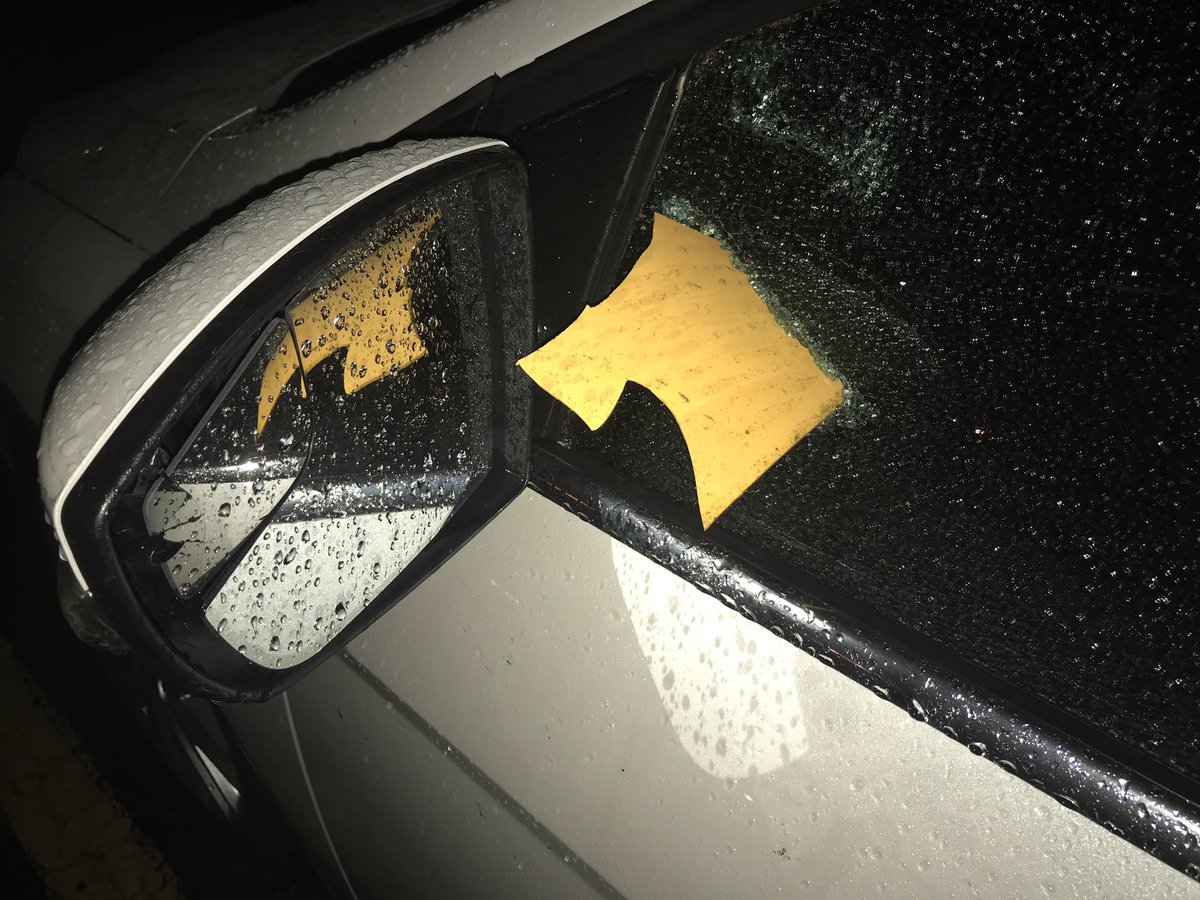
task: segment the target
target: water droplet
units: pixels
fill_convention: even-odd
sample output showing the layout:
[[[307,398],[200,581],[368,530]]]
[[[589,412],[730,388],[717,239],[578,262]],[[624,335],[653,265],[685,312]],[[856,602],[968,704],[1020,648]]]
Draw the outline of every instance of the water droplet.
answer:
[[[240,247],[245,243],[246,235],[240,231],[233,231],[224,236],[222,240],[222,250],[232,250]]]
[[[223,517],[229,517],[232,511],[232,507],[230,503],[227,502],[220,505],[218,509],[218,516]]]

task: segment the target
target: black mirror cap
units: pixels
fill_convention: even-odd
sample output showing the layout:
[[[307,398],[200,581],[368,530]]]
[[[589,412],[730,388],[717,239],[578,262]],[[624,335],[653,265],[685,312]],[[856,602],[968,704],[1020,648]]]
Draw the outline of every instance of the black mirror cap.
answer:
[[[523,160],[497,140],[465,139],[419,142],[363,156],[311,176],[260,201],[189,248],[143,286],[81,352],[56,392],[39,450],[44,495],[65,556],[80,581],[133,652],[182,689],[225,702],[264,700],[289,686],[370,625],[441,564],[520,491],[528,476],[530,387],[514,363],[532,348],[532,294],[529,201]],[[198,411],[205,408],[266,324],[376,223],[450,185],[469,182],[477,213],[471,233],[479,266],[478,288],[486,306],[491,398],[491,466],[456,506],[440,530],[376,598],[307,661],[279,670],[256,663],[220,638],[195,605],[139,596],[113,539],[111,520],[121,498],[133,489],[170,433],[189,428]],[[186,336],[147,328],[147,306],[178,310],[197,296],[214,306]],[[119,352],[141,340],[149,360],[127,364],[152,374],[130,389],[127,367],[97,386]],[[246,250],[256,230],[279,231],[275,243]],[[278,222],[299,204],[306,205],[317,221]],[[118,407],[121,396],[88,404],[102,391],[131,395]],[[223,288],[241,269],[248,272],[217,302]],[[153,342],[179,338],[177,347],[167,353]],[[163,303],[163,296],[187,294]]]

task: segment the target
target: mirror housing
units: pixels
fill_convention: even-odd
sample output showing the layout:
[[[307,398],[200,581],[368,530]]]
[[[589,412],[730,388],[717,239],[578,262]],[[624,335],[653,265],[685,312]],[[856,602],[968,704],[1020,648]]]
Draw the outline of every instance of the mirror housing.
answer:
[[[397,602],[515,496],[526,481],[529,453],[529,387],[514,365],[530,349],[532,300],[528,193],[522,160],[499,141],[475,138],[413,142],[357,157],[273,193],[201,238],[140,287],[82,348],[56,389],[43,429],[39,458],[43,498],[64,558],[80,588],[133,652],[183,689],[220,700],[264,700],[296,680]]]

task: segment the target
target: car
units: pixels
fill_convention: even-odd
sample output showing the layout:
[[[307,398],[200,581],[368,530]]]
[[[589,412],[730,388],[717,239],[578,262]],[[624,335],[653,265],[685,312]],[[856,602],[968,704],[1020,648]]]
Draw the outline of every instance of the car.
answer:
[[[181,775],[229,824],[293,836],[335,897],[564,896],[1200,896],[1200,657],[1196,655],[1200,286],[1195,15],[1189,9],[934,3],[505,0],[483,5],[420,0],[380,5],[311,4],[253,19],[166,54],[140,72],[53,106],[32,123],[3,182],[3,382],[11,431],[41,428],[38,470],[47,519],[62,554],[60,604],[81,639],[131,666],[131,688]]]

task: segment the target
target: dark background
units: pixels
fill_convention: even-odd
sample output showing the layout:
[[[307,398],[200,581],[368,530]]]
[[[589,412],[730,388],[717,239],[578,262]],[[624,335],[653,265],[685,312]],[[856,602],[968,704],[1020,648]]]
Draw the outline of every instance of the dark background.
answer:
[[[233,832],[195,799],[167,766],[117,685],[130,664],[85,647],[69,630],[59,609],[56,584],[57,556],[49,528],[44,527],[33,468],[37,434],[19,432],[15,416],[4,416],[0,436],[0,561],[6,584],[0,592],[0,637],[11,644],[23,672],[6,672],[4,677],[32,681],[74,731],[79,747],[148,844],[159,852],[176,875],[183,894],[190,897],[304,898],[318,896],[319,883],[296,847],[286,840],[267,843]],[[27,124],[50,104],[137,71],[155,56],[205,34],[297,3],[287,0],[208,0],[201,5],[90,0],[13,0],[0,6],[0,172],[11,167]],[[0,821],[0,878],[10,896],[46,896],[42,872],[25,854],[19,839],[23,824]],[[78,882],[78,896],[89,896],[98,886]]]
[[[0,111],[0,170],[10,167],[24,128],[32,117],[48,104],[136,71],[154,56],[200,36],[279,9],[299,5],[295,0],[205,0],[204,4],[128,2],[117,0],[11,0],[0,6]]]

